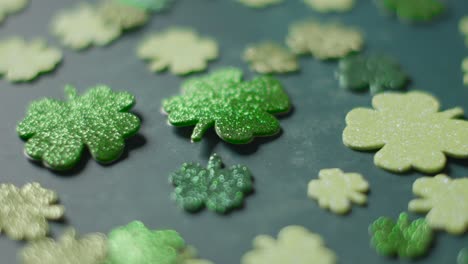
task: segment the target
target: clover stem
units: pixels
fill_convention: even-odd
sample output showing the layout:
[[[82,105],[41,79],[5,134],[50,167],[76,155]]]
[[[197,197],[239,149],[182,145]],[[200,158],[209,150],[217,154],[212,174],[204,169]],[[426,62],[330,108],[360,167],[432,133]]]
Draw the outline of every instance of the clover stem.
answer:
[[[447,118],[452,118],[462,116],[464,113],[463,109],[461,107],[457,107],[438,113]]]
[[[66,85],[65,88],[65,93],[70,101],[71,100],[72,100],[76,98],[77,94],[76,88],[71,85]]]
[[[212,126],[213,122],[205,120],[199,120],[199,121],[196,125],[191,136],[191,139],[196,142],[201,140],[201,139],[203,135],[210,126]]]

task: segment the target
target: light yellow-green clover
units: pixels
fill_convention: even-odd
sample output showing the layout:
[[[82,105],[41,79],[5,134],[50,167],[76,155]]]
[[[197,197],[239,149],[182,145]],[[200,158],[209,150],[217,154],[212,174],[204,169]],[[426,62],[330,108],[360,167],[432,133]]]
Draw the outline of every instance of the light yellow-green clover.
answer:
[[[464,75],[463,80],[464,85],[468,86],[468,57],[464,59],[462,63],[462,70]]]
[[[468,228],[468,178],[452,179],[442,173],[434,177],[424,177],[416,180],[413,185],[413,193],[422,198],[412,200],[409,204],[409,210],[414,212],[423,213],[428,212],[426,218],[427,223],[434,229],[441,229],[453,234],[463,234]]]
[[[178,27],[172,27],[163,32],[152,34],[141,43],[137,51],[139,57],[150,61],[149,69],[152,71],[162,71],[168,68],[172,73],[182,75],[200,71],[206,69],[208,61],[218,58],[218,45],[214,39],[200,37],[193,29]]]
[[[253,242],[254,249],[246,253],[243,257],[241,261],[242,264],[284,264],[288,263],[301,264],[309,264],[313,263],[328,264],[333,264],[337,262],[337,258],[334,253],[330,249],[326,248],[322,239],[319,235],[310,232],[306,229],[300,226],[288,226],[280,230],[277,241],[272,237],[265,235],[260,235],[255,238]]]
[[[177,264],[214,264],[211,261],[203,259],[200,259],[196,256],[198,256],[197,250],[193,247],[192,246],[188,246],[180,253],[179,258]]]
[[[237,0],[243,4],[252,8],[263,8],[271,5],[275,5],[283,2],[283,0]]]
[[[51,29],[54,34],[59,37],[64,45],[76,50],[80,50],[88,47],[91,45],[103,46],[108,44],[121,35],[121,29],[118,24],[108,23],[104,17],[100,15],[100,14],[96,8],[86,3],[81,3],[73,9],[61,11],[53,18]]]
[[[146,24],[150,16],[148,12],[144,9],[139,8],[124,4],[123,4],[116,0],[101,0],[97,8],[99,15],[103,17],[109,24],[118,25],[121,29],[126,30],[138,27]]]
[[[468,121],[453,118],[463,116],[463,109],[455,108],[439,113],[439,102],[432,95],[418,91],[405,93],[389,93],[379,94],[373,97],[372,104],[375,109],[357,108],[350,111],[346,117],[347,126],[343,133],[343,141],[346,146],[358,150],[379,150],[374,157],[374,163],[380,167],[395,172],[405,172],[412,168],[427,173],[435,173],[443,169],[446,163],[446,155],[457,158],[468,158]]]
[[[468,47],[468,16],[464,16],[460,21],[459,24],[459,28],[460,32],[465,38],[465,43]]]
[[[276,43],[269,41],[249,45],[244,52],[244,60],[250,63],[251,68],[255,71],[262,74],[271,73],[284,73],[297,71],[299,68],[297,57],[287,49]]]
[[[48,47],[46,41],[42,39],[37,39],[27,42],[25,40],[18,37],[13,37],[0,42],[0,75],[2,75],[8,80],[14,82],[25,81],[29,81],[37,77],[40,73],[52,71],[62,59],[62,52],[58,49]]]
[[[319,12],[325,13],[334,12],[345,12],[350,10],[354,7],[355,1],[353,0],[304,0],[304,2],[315,10]]]
[[[286,41],[291,50],[297,54],[311,54],[315,57],[322,60],[331,59],[335,59],[343,57],[350,53],[360,51],[364,44],[363,34],[358,30],[356,28],[344,26],[338,23],[328,23],[322,24],[313,20],[307,20],[305,21],[297,22],[291,25]]]
[[[0,0],[0,23],[2,23],[5,18],[10,14],[16,13],[25,8],[29,1],[30,0]]]
[[[333,212],[339,214],[344,214],[350,211],[351,207],[351,202],[361,205],[363,205],[367,202],[367,198],[365,192],[367,192],[369,188],[368,182],[358,173],[345,173],[339,169],[324,169],[319,172],[319,179],[311,180],[308,185],[308,196],[319,201],[318,202],[320,207],[325,209],[329,209]]]

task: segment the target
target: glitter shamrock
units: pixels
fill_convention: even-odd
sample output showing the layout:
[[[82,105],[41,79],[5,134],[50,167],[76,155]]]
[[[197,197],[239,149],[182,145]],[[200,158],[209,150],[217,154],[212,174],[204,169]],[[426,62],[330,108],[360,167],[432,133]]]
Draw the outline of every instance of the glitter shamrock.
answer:
[[[240,165],[236,165],[229,168],[223,168],[223,164],[221,159],[217,154],[213,154],[210,158],[206,169],[199,164],[191,163],[184,163],[180,169],[170,175],[170,182],[176,187],[173,196],[174,200],[184,209],[190,211],[196,211],[200,209],[205,205],[209,210],[221,213],[225,213],[234,208],[241,206],[245,195],[253,190],[253,183],[251,174],[247,167]]]
[[[358,30],[352,27],[347,27],[337,23],[322,24],[312,20],[307,20],[295,23],[290,28],[286,41],[291,50],[297,54],[305,54],[310,53],[315,57],[322,60],[329,59],[335,59],[343,57],[350,53],[360,51],[362,48],[364,43],[363,36]]]
[[[69,101],[62,101],[51,99],[42,99],[34,102],[29,106],[26,118],[18,124],[17,131],[20,137],[26,140],[25,153],[34,160],[42,160],[45,166],[59,170],[72,168],[79,160],[86,145],[89,149],[93,158],[102,163],[109,163],[119,158],[125,147],[124,139],[136,134],[140,126],[140,121],[138,117],[128,112],[136,102],[134,96],[127,92],[114,92],[106,86],[97,86],[91,89],[81,96],[77,95],[75,88],[67,86],[65,90]]]
[[[62,236],[58,242],[54,241],[53,239],[47,238],[40,240],[31,243],[22,250],[20,256],[23,264],[95,264],[102,264],[106,257],[106,239],[104,235],[97,233],[85,235],[80,239],[76,239],[75,229],[68,229]]]
[[[161,11],[167,8],[172,1],[173,0],[117,0],[124,4],[142,9],[152,11]]]
[[[0,25],[6,17],[7,15],[18,12],[23,9],[25,8],[29,1],[30,0],[1,0],[0,3]]]
[[[329,209],[335,213],[340,214],[344,214],[350,211],[352,202],[362,205],[366,203],[367,199],[365,193],[369,188],[369,184],[360,174],[354,173],[345,173],[339,169],[324,169],[319,172],[319,179],[310,181],[308,185],[308,196],[319,201],[318,202],[320,207],[325,209]]]
[[[272,114],[288,112],[290,108],[289,98],[278,80],[269,76],[258,77],[248,82],[242,82],[242,70],[235,68],[226,68],[217,71],[205,77],[194,78],[185,82],[182,88],[182,95],[163,100],[163,109],[168,115],[169,122],[176,126],[195,126],[191,137],[193,141],[199,141],[207,129],[214,126],[217,134],[225,141],[236,144],[248,143],[256,136],[267,136],[277,134],[281,129],[278,121]]]
[[[457,259],[457,264],[468,264],[468,247],[463,249],[459,252]]]
[[[431,245],[433,238],[433,233],[431,229],[423,218],[411,221],[406,213],[401,213],[396,223],[391,219],[387,217],[380,217],[372,223],[369,229],[372,236],[371,243],[375,248],[379,254],[386,256],[393,256],[397,255],[404,258],[414,258],[419,257],[425,254]]]
[[[284,73],[296,71],[300,68],[299,67],[297,57],[287,49],[276,43],[268,41],[248,46],[244,53],[244,60],[250,63],[253,70],[260,73]]]
[[[201,38],[194,30],[187,28],[173,27],[161,33],[154,34],[145,39],[140,45],[137,51],[139,57],[150,62],[149,69],[152,71],[162,71],[168,68],[172,73],[182,75],[203,70],[207,68],[207,62],[218,58],[218,46],[215,40],[208,38]]]
[[[464,35],[465,39],[465,42],[468,47],[468,16],[464,16],[460,21],[459,24],[459,28],[460,32]]]
[[[346,146],[359,150],[375,150],[380,149],[374,157],[374,163],[381,168],[396,172],[405,172],[412,168],[427,173],[435,173],[443,169],[446,163],[445,155],[457,158],[468,158],[468,121],[453,118],[463,115],[463,109],[455,108],[439,113],[439,102],[432,95],[419,91],[404,93],[387,93],[375,95],[371,103],[375,109],[361,108],[353,109],[346,117],[347,126],[343,133],[343,141]]]
[[[237,0],[241,3],[252,8],[263,8],[268,6],[273,5],[279,4],[283,2],[283,0]]]
[[[351,10],[354,6],[356,1],[352,0],[304,0],[304,2],[317,11],[324,13],[333,12],[345,12]]]
[[[462,69],[464,76],[463,81],[464,85],[467,85],[468,87],[468,57],[464,59],[462,63]]]
[[[428,225],[435,229],[442,229],[453,234],[461,234],[468,230],[468,178],[452,179],[443,174],[432,177],[424,177],[415,181],[413,185],[413,193],[422,198],[413,200],[409,204],[409,211],[424,213],[428,212],[426,218]]]
[[[109,24],[118,25],[121,29],[126,30],[138,27],[144,25],[148,21],[150,16],[148,12],[142,9],[127,5],[121,3],[115,0],[102,0],[98,6],[98,12]]]
[[[367,89],[368,87],[373,94],[381,92],[385,90],[392,90],[404,88],[408,78],[404,71],[401,68],[398,62],[392,57],[380,54],[363,55],[359,54],[357,55],[353,55],[340,60],[337,74],[341,87],[356,91],[362,91]]]
[[[400,20],[411,21],[430,21],[435,17],[439,15],[445,10],[445,6],[441,1],[437,0],[379,0],[383,6],[393,13],[394,11]]]
[[[88,4],[82,3],[73,9],[61,11],[53,20],[51,28],[54,34],[58,36],[65,45],[73,49],[80,50],[88,47],[92,45],[103,46],[108,44],[121,35],[121,29],[118,24],[108,23],[104,17],[100,15],[99,11],[94,7]]]
[[[108,255],[106,264],[138,264],[147,263],[170,264],[179,264],[179,252],[183,250],[185,246],[185,242],[176,231],[170,230],[153,231],[146,228],[144,224],[138,221],[134,221],[126,226],[120,227],[112,230],[108,236],[107,247]]]
[[[40,39],[36,39],[28,43],[23,39],[16,37],[14,37],[0,42],[0,75],[4,75],[7,80],[14,82],[25,81],[29,81],[37,77],[40,73],[52,71],[62,59],[62,54],[60,50],[53,48],[49,48],[44,40]]]
[[[310,232],[306,229],[300,226],[287,226],[280,231],[277,240],[267,235],[260,235],[255,238],[253,242],[254,249],[243,256],[241,262],[243,264],[283,264],[287,263],[302,264],[318,263],[323,264],[333,264],[337,262],[337,258],[333,252],[327,248],[326,248],[322,239],[319,235]]]
[[[43,188],[37,183],[29,183],[20,188],[10,184],[0,184],[0,231],[5,233],[10,238],[16,240],[26,239],[27,240],[34,240],[46,236],[49,230],[48,226],[47,219],[53,220],[57,220],[63,217],[64,213],[64,209],[62,206],[55,204],[58,200],[57,194],[53,191]]]

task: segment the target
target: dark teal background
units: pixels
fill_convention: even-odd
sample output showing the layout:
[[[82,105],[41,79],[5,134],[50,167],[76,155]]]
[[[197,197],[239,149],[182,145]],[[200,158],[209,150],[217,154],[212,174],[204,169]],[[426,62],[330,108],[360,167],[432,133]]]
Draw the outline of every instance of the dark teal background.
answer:
[[[408,25],[382,14],[371,1],[359,0],[353,12],[337,15],[321,15],[306,7],[301,1],[285,0],[284,4],[261,10],[253,10],[231,0],[178,0],[169,12],[155,15],[148,26],[129,33],[109,46],[77,52],[64,48],[64,62],[54,73],[45,75],[31,83],[14,85],[0,79],[0,180],[20,185],[34,181],[57,191],[66,210],[67,222],[51,224],[54,238],[68,225],[75,227],[80,233],[103,232],[137,219],[152,228],[169,228],[178,230],[188,242],[198,248],[201,255],[219,264],[238,264],[242,254],[251,249],[251,241],[258,234],[276,235],[282,227],[294,224],[302,225],[319,234],[344,264],[381,264],[410,262],[378,256],[369,245],[368,225],[376,218],[383,215],[396,218],[400,212],[407,210],[408,203],[413,197],[411,190],[412,184],[422,174],[416,173],[396,175],[373,166],[373,153],[354,152],[342,144],[341,135],[345,125],[344,118],[347,112],[358,106],[370,106],[371,97],[368,93],[356,94],[340,89],[334,75],[336,62],[322,62],[309,57],[300,58],[301,73],[280,77],[294,105],[294,113],[281,119],[283,133],[275,138],[257,139],[249,145],[234,146],[222,142],[210,131],[200,143],[190,143],[190,129],[178,129],[168,126],[160,110],[162,99],[178,93],[183,78],[168,73],[152,74],[135,54],[136,46],[146,34],[175,25],[195,27],[201,34],[216,38],[219,42],[221,58],[209,66],[209,71],[225,66],[238,66],[246,70],[246,79],[255,76],[240,58],[246,44],[266,40],[283,41],[292,22],[313,16],[328,20],[337,20],[360,27],[366,35],[366,51],[382,51],[396,57],[413,80],[409,88],[429,91],[439,98],[444,109],[460,106],[468,111],[468,88],[462,85],[461,61],[468,53],[458,29],[458,21],[463,14],[468,14],[468,0],[447,0],[449,9],[445,17],[427,25]],[[75,85],[80,92],[98,83],[106,84],[117,90],[127,90],[135,94],[138,103],[133,110],[143,118],[141,133],[128,141],[128,149],[120,161],[110,166],[102,166],[87,157],[78,169],[62,176],[28,161],[23,155],[23,143],[15,133],[15,126],[23,117],[28,103],[41,97],[64,98],[63,89],[65,84]],[[247,198],[244,208],[223,216],[205,210],[197,214],[189,214],[179,209],[169,198],[172,188],[168,182],[168,175],[186,161],[196,161],[205,164],[213,151],[220,154],[227,165],[244,164],[250,168],[255,178],[255,193]],[[369,182],[371,190],[367,207],[354,206],[350,215],[338,216],[319,208],[316,202],[306,197],[307,183],[318,175],[319,169],[336,167],[351,172],[361,172]],[[49,34],[48,27],[52,16],[60,9],[73,6],[77,0],[33,0],[31,5],[22,13],[8,17],[0,29],[0,39],[18,35],[28,38],[45,37],[55,46],[60,46],[59,42]],[[468,236],[453,236],[438,231],[436,241],[428,256],[414,263],[441,264],[454,264],[459,250],[468,244]],[[1,236],[0,241],[0,264],[15,263],[16,252],[24,245]],[[445,172],[455,178],[468,177],[468,161],[450,159]]]

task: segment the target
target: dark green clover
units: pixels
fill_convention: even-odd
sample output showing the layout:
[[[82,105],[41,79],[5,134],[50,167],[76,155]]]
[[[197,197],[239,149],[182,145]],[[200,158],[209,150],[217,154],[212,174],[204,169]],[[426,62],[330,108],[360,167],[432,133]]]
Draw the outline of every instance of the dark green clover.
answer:
[[[240,165],[236,165],[229,168],[223,168],[222,160],[217,154],[213,154],[210,158],[206,169],[199,164],[189,163],[184,163],[181,168],[170,176],[170,181],[175,187],[172,197],[181,207],[188,211],[197,211],[201,209],[206,205],[209,210],[224,214],[234,208],[241,206],[245,195],[249,193],[253,190],[253,183],[251,174],[247,167]]]
[[[355,91],[363,91],[370,89],[371,93],[373,94],[381,92],[385,90],[392,90],[403,89],[407,83],[408,77],[399,64],[395,59],[389,56],[381,54],[371,54],[367,55],[359,54],[357,55],[353,55],[340,60],[337,75],[341,87],[347,89]]]
[[[379,0],[385,8],[391,11],[396,13],[396,14],[400,20],[413,21],[429,21],[444,12],[445,8],[444,4],[439,0]]]
[[[457,264],[468,264],[468,247],[463,249],[459,252],[457,260]]]

